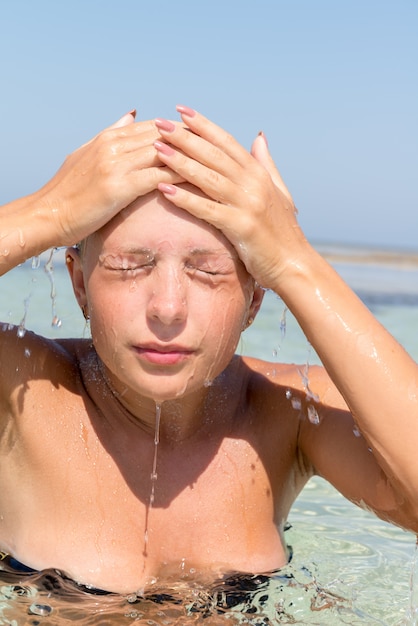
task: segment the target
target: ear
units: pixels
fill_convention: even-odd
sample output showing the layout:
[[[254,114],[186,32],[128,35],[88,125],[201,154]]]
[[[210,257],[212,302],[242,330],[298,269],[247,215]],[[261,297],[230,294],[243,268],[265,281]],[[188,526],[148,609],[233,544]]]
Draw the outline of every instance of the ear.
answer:
[[[264,297],[265,291],[261,286],[256,283],[255,285],[254,292],[252,300],[250,307],[249,313],[254,319],[256,316],[261,306]]]
[[[80,251],[75,248],[71,247],[66,249],[66,264],[72,284],[74,293],[78,303],[85,316],[86,306],[87,308],[87,297],[85,287],[84,276]]]
[[[249,307],[247,319],[246,324],[244,330],[252,324],[254,320],[257,315],[262,303],[264,296],[265,290],[256,283],[254,289],[252,300]]]

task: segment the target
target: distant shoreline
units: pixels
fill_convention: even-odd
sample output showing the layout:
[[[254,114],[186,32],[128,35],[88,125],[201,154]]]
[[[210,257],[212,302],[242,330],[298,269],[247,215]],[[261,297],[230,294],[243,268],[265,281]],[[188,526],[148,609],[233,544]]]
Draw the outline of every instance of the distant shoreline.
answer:
[[[413,269],[418,268],[418,251],[388,249],[362,245],[351,245],[335,243],[318,243],[313,246],[325,259],[331,263],[361,264],[394,267],[401,269]]]
[[[405,270],[418,268],[418,250],[401,250],[362,245],[341,244],[337,242],[321,242],[312,244],[315,249],[329,262],[332,264],[338,263],[354,265],[368,265],[385,266]],[[61,264],[65,262],[65,248],[60,248],[55,253],[53,258],[55,263]],[[50,255],[50,251],[45,251],[41,256],[42,263],[46,261]]]

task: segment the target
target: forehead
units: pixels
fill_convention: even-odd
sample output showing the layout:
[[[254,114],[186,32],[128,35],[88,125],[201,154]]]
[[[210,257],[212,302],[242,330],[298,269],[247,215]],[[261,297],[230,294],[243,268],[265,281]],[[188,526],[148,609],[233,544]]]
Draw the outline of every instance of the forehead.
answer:
[[[122,211],[101,229],[88,238],[88,248],[93,248],[96,254],[105,251],[128,251],[140,247],[163,251],[187,249],[203,249],[220,253],[226,253],[237,258],[235,249],[219,230],[205,222],[176,207],[168,201],[158,192],[153,192],[138,199]]]

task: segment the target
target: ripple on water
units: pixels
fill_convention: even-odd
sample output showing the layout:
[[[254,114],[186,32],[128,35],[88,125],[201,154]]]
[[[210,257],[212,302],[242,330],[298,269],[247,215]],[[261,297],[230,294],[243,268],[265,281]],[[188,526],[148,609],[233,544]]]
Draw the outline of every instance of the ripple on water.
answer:
[[[208,626],[220,624],[247,624],[256,626],[282,624],[317,624],[322,626],[340,624],[395,624],[395,621],[383,621],[376,615],[357,604],[352,581],[339,579],[329,580],[326,586],[321,584],[318,569],[313,563],[311,571],[295,562],[277,572],[267,575],[235,575],[219,581],[208,589],[186,580],[168,588],[155,584],[144,597],[131,596],[127,597],[86,589],[59,575],[55,570],[33,573],[13,570],[3,562],[3,570],[0,574],[0,624],[36,626],[63,626],[77,621],[80,626],[150,625],[165,626],[201,624]],[[299,539],[294,532],[292,539]],[[379,565],[379,574],[383,571]]]

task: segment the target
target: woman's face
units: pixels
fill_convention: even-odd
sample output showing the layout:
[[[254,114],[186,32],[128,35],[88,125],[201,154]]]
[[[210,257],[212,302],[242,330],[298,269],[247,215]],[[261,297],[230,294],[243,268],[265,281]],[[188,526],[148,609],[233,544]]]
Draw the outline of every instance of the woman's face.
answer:
[[[218,230],[168,203],[159,193],[155,192],[139,199],[86,241],[78,280],[73,278],[79,303],[87,305],[95,348],[106,367],[112,384],[120,393],[133,392],[159,402],[181,397],[202,388],[222,372],[232,358],[248,317],[252,315],[254,284],[232,246]]]

